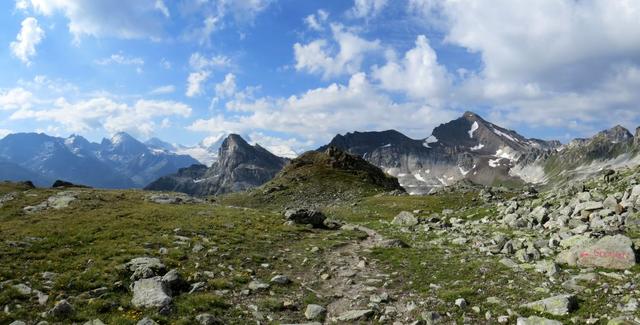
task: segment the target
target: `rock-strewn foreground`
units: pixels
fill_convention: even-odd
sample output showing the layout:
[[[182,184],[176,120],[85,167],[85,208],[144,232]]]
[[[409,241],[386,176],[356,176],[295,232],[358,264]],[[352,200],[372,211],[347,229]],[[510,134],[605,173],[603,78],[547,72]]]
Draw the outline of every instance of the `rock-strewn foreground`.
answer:
[[[87,189],[35,189],[19,184],[0,182],[0,324],[320,324],[324,323],[441,324],[639,324],[640,272],[636,256],[640,241],[640,169],[620,171],[615,175],[552,189],[517,191],[469,186],[452,187],[430,196],[407,196],[398,191],[384,194],[385,180],[361,176],[371,174],[347,173],[340,153],[327,153],[335,161],[318,156],[308,162],[322,161],[322,177],[338,183],[341,174],[355,190],[348,192],[346,184],[336,185],[340,195],[326,195],[309,206],[302,206],[305,193],[319,194],[328,185],[313,177],[311,165],[301,163],[255,192],[197,200],[184,195]]]

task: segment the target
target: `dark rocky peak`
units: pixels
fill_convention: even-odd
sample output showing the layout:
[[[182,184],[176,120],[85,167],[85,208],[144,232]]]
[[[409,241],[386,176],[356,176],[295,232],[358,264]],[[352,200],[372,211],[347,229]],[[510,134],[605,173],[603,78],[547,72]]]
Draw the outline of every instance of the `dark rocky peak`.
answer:
[[[593,138],[595,139],[600,138],[613,143],[619,143],[626,142],[634,137],[627,129],[619,125],[617,125],[612,128],[600,132]]]
[[[466,112],[459,118],[436,127],[433,132],[433,136],[440,144],[450,148],[458,148],[458,150],[473,152],[479,154],[496,154],[497,151],[507,147],[514,151],[522,153],[532,151],[552,149],[559,146],[559,142],[555,141],[547,141],[535,139],[528,139],[514,131],[496,125],[485,120],[477,114],[470,112]]]
[[[231,134],[221,143],[220,154],[224,151],[232,151],[242,149],[248,149],[252,147],[252,146],[243,139],[240,135],[236,134]]]
[[[274,155],[270,152],[257,144],[253,146],[244,140],[240,135],[234,134],[230,134],[222,143],[219,149],[219,159],[218,164],[222,166],[227,165],[237,165],[243,163],[249,163],[270,164],[281,165],[285,159]]]
[[[634,143],[636,144],[640,144],[640,127],[637,127],[636,130],[634,138]]]
[[[330,143],[319,148],[318,151],[324,151],[333,146],[347,151],[353,154],[361,156],[376,149],[421,146],[422,141],[412,139],[395,130],[387,130],[385,131],[359,132],[346,133],[345,135],[338,135],[334,137]]]

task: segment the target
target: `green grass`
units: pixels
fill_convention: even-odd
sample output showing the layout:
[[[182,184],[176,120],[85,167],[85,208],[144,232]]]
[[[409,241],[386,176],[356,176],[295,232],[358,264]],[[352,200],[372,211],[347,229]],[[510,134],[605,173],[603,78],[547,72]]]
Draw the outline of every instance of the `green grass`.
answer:
[[[0,305],[11,304],[12,311],[9,315],[0,313],[0,323],[6,323],[16,319],[37,320],[36,316],[52,307],[57,298],[70,297],[76,311],[67,321],[79,322],[99,318],[107,323],[129,324],[145,315],[154,315],[164,323],[178,322],[204,311],[223,316],[230,323],[243,323],[244,315],[235,309],[237,298],[232,295],[220,297],[214,294],[215,289],[237,292],[245,288],[252,275],[267,282],[274,272],[282,272],[292,278],[307,271],[301,264],[304,258],[318,258],[306,249],[315,246],[326,249],[340,242],[357,239],[360,234],[353,232],[331,232],[284,225],[284,220],[279,213],[206,204],[188,205],[160,205],[145,201],[146,193],[135,191],[106,191],[77,189],[78,199],[67,209],[45,211],[27,215],[22,211],[22,207],[40,203],[57,191],[53,190],[31,190],[20,195],[0,208],[0,282],[12,280],[14,284],[25,283],[50,295],[47,306],[40,306],[25,298],[17,297],[14,289],[4,289],[0,294]],[[132,258],[141,256],[158,256],[168,268],[177,268],[181,274],[192,282],[204,281],[209,284],[208,291],[202,294],[180,295],[173,301],[177,312],[167,316],[156,315],[152,312],[137,310],[130,305],[129,275],[118,267]],[[96,299],[78,299],[72,298],[100,287],[109,287],[108,295]],[[41,275],[45,270],[59,274],[49,290]],[[187,245],[176,245],[175,233],[192,239]],[[190,250],[197,241],[206,247],[202,252],[195,253]],[[158,253],[160,247],[169,248],[169,253],[163,256]],[[8,192],[18,190],[5,185],[1,190]],[[203,275],[204,270],[216,275],[211,279]],[[269,268],[262,268],[263,263],[269,264]],[[21,308],[14,308],[17,303]]]

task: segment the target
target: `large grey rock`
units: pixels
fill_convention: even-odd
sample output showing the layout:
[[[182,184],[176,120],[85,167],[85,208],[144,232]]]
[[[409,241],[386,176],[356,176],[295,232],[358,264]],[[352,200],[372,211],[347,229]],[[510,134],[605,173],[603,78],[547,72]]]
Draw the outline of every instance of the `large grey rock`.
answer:
[[[522,307],[530,309],[537,311],[559,316],[566,315],[572,311],[577,307],[577,301],[574,295],[559,295],[526,304],[522,305]]]
[[[374,313],[374,311],[370,309],[366,309],[368,310],[351,310],[343,313],[336,318],[337,321],[346,322],[351,322],[356,321],[365,320],[372,316]]]
[[[63,318],[68,316],[73,313],[73,307],[65,300],[60,300],[62,301],[57,302],[54,307],[47,312],[48,316],[59,318]]]
[[[581,213],[583,211],[592,211],[599,210],[604,208],[602,202],[590,201],[586,201],[588,202],[584,202],[577,205],[574,211],[574,215]]]
[[[606,236],[594,243],[574,246],[570,250],[561,252],[556,259],[557,262],[573,266],[594,267],[600,267],[614,269],[628,269],[632,267],[636,264],[635,254],[633,250],[633,242],[627,237],[623,235],[617,235],[613,236]]]
[[[253,291],[265,290],[269,288],[271,286],[258,280],[253,280],[255,281],[251,281],[248,285],[248,288]]]
[[[165,265],[161,263],[160,259],[152,257],[139,257],[133,259],[124,265],[129,271],[134,272],[139,268],[146,267],[154,271],[161,271],[165,269]]]
[[[314,210],[302,209],[290,209],[285,211],[284,215],[286,219],[295,223],[300,224],[307,224],[312,226],[315,228],[325,228],[325,224],[326,216],[322,212]]]
[[[132,304],[136,307],[141,308],[163,308],[168,306],[172,302],[172,298],[169,295],[169,289],[165,282],[163,282],[161,277],[158,276],[153,278],[139,280],[134,283]]]
[[[517,325],[562,325],[561,321],[552,320],[536,316],[532,316],[527,318],[522,317],[518,317],[517,320]]]
[[[314,304],[310,304],[306,306],[305,313],[304,312],[306,320],[322,320],[324,317],[327,311],[325,307],[318,305]]]
[[[417,225],[419,222],[417,218],[410,212],[404,211],[403,211],[396,215],[393,220],[392,224],[401,226],[410,227]]]

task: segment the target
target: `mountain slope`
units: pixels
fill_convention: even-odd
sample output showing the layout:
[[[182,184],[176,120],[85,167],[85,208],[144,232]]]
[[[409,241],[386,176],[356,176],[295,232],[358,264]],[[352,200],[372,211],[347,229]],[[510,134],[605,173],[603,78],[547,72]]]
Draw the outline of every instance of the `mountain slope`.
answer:
[[[31,171],[16,164],[9,162],[0,160],[0,181],[29,181],[33,182],[36,186],[45,187],[51,185],[53,181],[40,174]]]
[[[584,179],[599,173],[606,169],[616,169],[629,166],[635,166],[640,164],[640,132],[637,131],[635,137],[626,129],[619,125],[610,129],[604,130],[590,138],[576,139],[556,150],[546,152],[542,154],[523,157],[511,171],[512,175],[520,177],[532,183],[547,184],[561,184],[569,180]]]
[[[211,195],[216,195],[247,190],[261,185],[270,180],[280,171],[288,160],[275,156],[265,149],[258,145],[252,146],[238,135],[232,133],[223,142],[219,150],[218,159],[210,168],[206,169],[201,165],[194,165],[188,168],[180,170],[177,174],[170,175],[162,177],[148,185],[145,189],[160,191],[176,191],[198,196]]]

